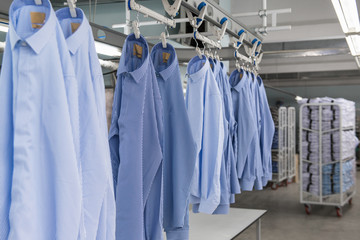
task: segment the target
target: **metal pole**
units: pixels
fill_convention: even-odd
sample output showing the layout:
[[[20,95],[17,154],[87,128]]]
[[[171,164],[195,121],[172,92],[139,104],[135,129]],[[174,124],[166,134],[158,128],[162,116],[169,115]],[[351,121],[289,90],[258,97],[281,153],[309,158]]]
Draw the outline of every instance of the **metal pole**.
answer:
[[[130,33],[130,27],[131,15],[130,11],[128,7],[128,2],[126,1],[124,1],[125,7],[125,17],[126,17],[125,21],[124,30],[124,34],[129,35]]]
[[[302,105],[301,107],[300,105],[299,122],[299,149],[300,153],[299,158],[300,162],[299,173],[300,177],[299,182],[300,180],[300,203],[302,203],[304,202],[303,197],[303,175],[303,155],[302,150],[303,144],[302,140],[303,136],[303,121],[302,117],[303,115],[303,111],[304,105]]]
[[[320,196],[320,201],[318,202],[322,203],[323,201],[323,193],[322,189],[323,185],[322,166],[323,165],[322,152],[323,147],[322,144],[322,135],[323,137],[322,128],[322,104],[320,104],[319,107],[319,143],[319,172],[320,184],[319,188]]]
[[[291,8],[287,8],[285,9],[269,10],[267,10],[267,14],[269,15],[274,14],[278,14],[291,13],[292,9]],[[233,16],[238,18],[239,17],[243,17],[258,16],[259,14],[259,12],[250,12],[246,13],[241,13],[233,14]]]
[[[194,33],[189,33],[185,34],[176,34],[170,35],[166,38],[171,39],[177,39],[188,38],[192,38],[194,35]],[[145,39],[150,40],[156,40],[160,39],[160,36],[148,36],[146,37],[145,38]],[[210,36],[214,34],[211,32],[203,32],[205,33],[201,33],[201,35],[206,36]]]
[[[259,218],[257,222],[256,229],[257,227],[257,231],[256,238],[257,240],[261,240],[261,218]]]
[[[139,22],[139,26],[145,26],[154,25],[158,25],[163,24],[162,22],[154,20],[155,21],[149,21]],[[189,22],[189,19],[187,18],[181,18],[179,19],[174,19],[175,23],[178,23]],[[128,25],[126,23],[124,24],[114,24],[113,23],[112,28],[124,28]],[[130,23],[130,20],[129,21]]]
[[[263,1],[262,5],[263,7],[262,11],[263,9],[262,21],[263,19],[263,27],[266,28],[267,26],[267,15],[266,11],[267,7],[267,0],[263,0],[262,3]]]

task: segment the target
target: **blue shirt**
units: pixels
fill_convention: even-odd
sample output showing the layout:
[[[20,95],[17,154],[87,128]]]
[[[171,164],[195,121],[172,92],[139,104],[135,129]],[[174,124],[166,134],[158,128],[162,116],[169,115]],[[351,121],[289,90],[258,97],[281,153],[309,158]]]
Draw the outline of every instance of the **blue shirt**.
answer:
[[[228,146],[225,152],[225,157],[229,160],[230,187],[230,191],[232,194],[236,194],[240,193],[240,187],[237,173],[236,169],[236,165],[237,159],[236,161],[235,151],[237,143],[236,141],[237,125],[234,114],[234,110],[231,93],[231,88],[228,75],[227,74],[227,69],[221,61],[220,63],[221,69],[220,74],[221,82],[223,86],[223,91],[224,105],[225,115],[229,125],[229,133],[227,141],[228,141],[227,146]],[[231,203],[235,202],[234,195],[231,198]]]
[[[189,63],[187,69],[187,73],[189,77],[188,82],[186,96],[186,105],[188,112],[190,123],[196,146],[197,156],[193,180],[192,181],[190,201],[193,205],[194,212],[200,212],[212,214],[220,203],[221,188],[220,185],[220,177],[223,148],[224,135],[222,98],[208,60],[203,56],[201,60],[197,55]]]
[[[257,190],[262,190],[263,186],[262,182],[263,176],[263,169],[261,156],[260,143],[261,120],[260,108],[259,91],[259,86],[254,74],[252,73],[248,73],[249,75],[249,80],[251,91],[250,90],[251,96],[251,100],[253,101],[253,105],[254,107],[252,108],[253,112],[254,118],[256,121],[257,134],[254,137],[252,142],[251,143],[251,147],[252,151],[250,156],[250,160],[254,161],[255,167],[255,177],[256,177],[254,185],[254,189]]]
[[[220,177],[221,191],[221,197],[219,205],[213,213],[214,214],[227,214],[229,210],[231,198],[233,198],[230,192],[230,162],[228,158],[228,147],[229,149],[228,141],[230,134],[229,127],[229,123],[225,111],[223,80],[222,71],[221,67],[220,62],[213,59],[209,58],[209,62],[219,89],[221,96],[222,105],[223,111],[223,119],[224,137],[222,158],[221,167]]]
[[[82,10],[78,8],[76,9],[77,17],[75,18],[71,17],[69,8],[64,8],[57,11],[56,14],[63,31],[72,60],[78,85],[80,132],[80,152],[83,204],[83,214],[82,218],[83,230],[81,233],[86,239],[115,239],[115,205],[109,147],[107,139],[107,128],[105,108],[105,90],[102,72],[96,52],[91,28]],[[80,24],[77,29],[73,33],[72,28],[72,23]],[[101,210],[108,212],[105,216],[101,214]],[[102,209],[105,204],[107,209]],[[102,226],[106,226],[104,230]]]
[[[258,76],[257,79],[259,87],[260,111],[262,122],[261,120],[260,141],[260,146],[264,177],[263,175],[263,186],[265,186],[268,181],[272,179],[272,160],[271,149],[273,137],[275,130],[275,128],[268,102],[266,93],[263,82],[260,76]]]
[[[237,146],[236,150],[237,162],[237,173],[240,180],[242,190],[251,191],[255,181],[255,162],[252,157],[254,150],[251,146],[251,143],[257,134],[257,127],[254,114],[252,109],[254,108],[253,102],[251,99],[249,76],[243,71],[234,70],[230,76],[231,91],[233,103],[235,119],[237,123]]]
[[[161,94],[164,112],[164,137],[163,186],[163,198],[164,203],[163,218],[163,226],[167,234],[167,239],[189,239],[189,220],[188,209],[191,181],[194,171],[196,156],[196,149],[192,134],[189,120],[185,105],[184,97],[182,87],[179,66],[175,50],[169,43],[165,49],[160,42],[152,48],[151,56],[154,66]]]
[[[162,163],[163,157],[162,150],[163,124],[162,103],[154,68],[149,56],[149,46],[143,37],[136,39],[134,34],[130,34],[127,38],[124,45],[117,74],[118,77],[114,97],[111,128],[110,127],[109,139],[113,171],[116,200],[116,240],[162,239],[161,209],[162,205],[161,187],[162,183]]]
[[[62,31],[49,1],[44,0],[42,5],[36,6],[32,0],[14,0],[9,11],[9,31],[7,37],[0,80],[0,115],[0,174],[0,239],[35,239],[39,240],[60,239],[78,239],[81,212],[81,183],[79,175],[79,165],[76,154],[76,148],[78,120],[77,86],[72,63]],[[30,12],[38,12],[46,14],[44,24],[31,25]]]

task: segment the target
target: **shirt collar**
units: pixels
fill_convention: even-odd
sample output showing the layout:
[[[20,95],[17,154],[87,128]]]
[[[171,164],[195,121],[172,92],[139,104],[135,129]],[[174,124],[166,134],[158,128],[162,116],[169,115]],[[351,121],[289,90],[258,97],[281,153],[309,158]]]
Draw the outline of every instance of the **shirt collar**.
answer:
[[[56,23],[56,17],[49,0],[43,0],[43,4],[42,6],[47,8],[46,12],[47,18],[44,25],[37,31],[25,39],[21,38],[16,31],[16,21],[14,13],[18,9],[24,6],[29,5],[34,5],[34,1],[14,0],[10,7],[9,13],[10,25],[9,31],[9,36],[11,47],[13,50],[18,41],[24,40],[38,55],[47,43],[52,35],[52,33],[55,29]]]
[[[119,67],[117,72],[117,76],[123,73],[129,73],[134,79],[138,84],[140,80],[144,75],[148,67],[149,63],[149,48],[147,43],[144,37],[140,35],[140,39],[136,39],[134,33],[128,35],[124,44],[123,51],[120,60]],[[132,51],[132,47],[134,43],[139,43],[144,47],[143,50],[143,55],[142,62],[141,66],[136,69],[132,71],[129,71],[127,66],[128,58],[132,57],[133,52]]]
[[[236,68],[231,74],[229,79],[231,87],[237,91],[240,92],[241,88],[244,86],[248,79],[248,76],[244,70],[240,70],[242,71],[240,73]],[[242,73],[242,78],[238,80],[236,79],[240,78],[240,74]]]
[[[67,45],[70,52],[74,55],[80,47],[81,46],[85,44],[89,36],[88,35],[88,31],[90,27],[90,26],[83,12],[80,8],[76,8],[76,18],[74,19],[80,19],[81,21],[80,25],[76,31],[72,34],[66,38]],[[56,15],[59,20],[60,21],[64,19],[71,19],[72,17],[70,14],[69,8],[65,7],[67,8],[63,8],[56,11]]]
[[[212,70],[214,74],[214,76],[218,76],[219,72],[220,72],[221,68],[219,61],[218,61],[215,59],[209,59],[209,63],[212,64],[213,64],[213,66]]]
[[[171,75],[172,77],[173,72],[178,64],[178,62],[176,52],[172,45],[171,46],[168,42],[166,48],[162,48],[162,43],[157,43],[152,49],[151,54],[151,58],[155,67],[155,71],[160,74],[160,75],[165,81],[170,78]],[[156,69],[157,62],[159,58],[162,59],[161,55],[163,52],[170,53],[170,56],[168,60],[168,67],[163,70],[158,72]]]
[[[198,56],[193,57],[188,64],[187,69],[187,73],[192,80],[196,80],[201,78],[201,77],[205,75],[206,71],[208,71],[210,67],[210,65],[208,59],[203,55],[201,60]],[[195,70],[199,69],[198,71],[191,73],[191,72],[193,65],[200,65],[203,61],[203,66],[200,67],[200,70],[198,66]]]

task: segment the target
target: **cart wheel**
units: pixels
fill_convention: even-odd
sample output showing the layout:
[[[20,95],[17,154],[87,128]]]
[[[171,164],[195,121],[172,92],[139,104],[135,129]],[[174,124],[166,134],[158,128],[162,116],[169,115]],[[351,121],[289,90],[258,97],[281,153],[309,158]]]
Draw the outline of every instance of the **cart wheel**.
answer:
[[[305,206],[305,211],[307,215],[310,215],[311,213],[311,206],[307,204],[303,205]]]
[[[352,198],[350,198],[348,202],[350,206],[351,204],[352,206]]]
[[[271,186],[272,191],[273,190],[277,190],[278,188],[278,184],[277,183],[273,183]]]
[[[336,207],[336,212],[338,217],[342,217],[342,208],[340,207]]]

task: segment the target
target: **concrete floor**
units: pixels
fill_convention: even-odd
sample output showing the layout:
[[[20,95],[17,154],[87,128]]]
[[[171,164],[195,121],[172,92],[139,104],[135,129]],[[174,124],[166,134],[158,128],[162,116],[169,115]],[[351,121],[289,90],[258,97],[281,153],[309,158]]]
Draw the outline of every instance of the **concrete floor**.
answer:
[[[357,178],[357,195],[353,198],[352,205],[345,205],[343,209],[343,217],[338,218],[334,207],[328,206],[312,206],[311,216],[306,214],[303,206],[299,201],[299,184],[293,183],[286,187],[282,187],[277,190],[272,190],[268,188],[262,191],[248,192],[244,192],[236,197],[236,202],[232,207],[260,209],[264,209],[268,210],[267,214],[262,218],[262,239],[265,240],[354,240],[360,240],[360,174],[358,171]],[[256,240],[256,229],[255,224],[235,239],[237,240]]]

